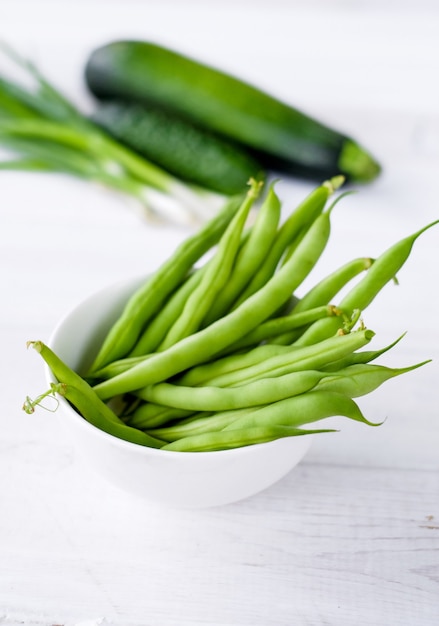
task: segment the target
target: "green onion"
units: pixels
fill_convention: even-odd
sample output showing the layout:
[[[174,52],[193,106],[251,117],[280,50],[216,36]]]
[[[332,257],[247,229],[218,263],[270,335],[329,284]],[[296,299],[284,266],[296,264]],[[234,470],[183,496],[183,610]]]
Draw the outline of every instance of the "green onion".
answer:
[[[0,76],[0,144],[12,155],[0,162],[0,170],[42,171],[67,174],[86,180],[90,180],[133,197],[152,214],[164,218],[185,222],[195,219],[205,219],[209,209],[215,210],[226,200],[223,196],[185,183],[114,140],[91,121],[42,76],[34,65],[20,57],[6,46],[2,45],[3,52],[33,80],[33,87],[26,87]]]

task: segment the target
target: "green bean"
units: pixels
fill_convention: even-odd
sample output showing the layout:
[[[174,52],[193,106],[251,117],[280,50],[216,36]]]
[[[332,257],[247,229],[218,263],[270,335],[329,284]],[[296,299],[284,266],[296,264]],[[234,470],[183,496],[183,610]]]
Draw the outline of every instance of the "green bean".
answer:
[[[303,393],[314,387],[326,374],[316,371],[302,371],[275,378],[268,377],[257,382],[237,387],[221,388],[212,386],[196,387],[188,387],[166,383],[161,383],[143,388],[137,395],[144,400],[172,407],[196,411],[221,411],[267,404],[291,396]]]
[[[299,205],[282,225],[279,230],[272,247],[264,262],[247,286],[235,302],[232,308],[237,308],[247,299],[261,288],[273,275],[285,251],[300,234],[300,242],[303,238],[303,231],[308,229],[322,212],[330,195],[344,182],[343,177],[336,177],[324,183],[311,192],[305,200]]]
[[[85,396],[89,398],[91,404],[99,406],[102,411],[106,413],[109,420],[123,425],[123,422],[106,404],[101,401],[87,382],[77,373],[73,370],[56,355],[51,348],[41,341],[28,341],[27,346],[35,349],[41,356],[58,382],[65,383],[74,384]]]
[[[204,265],[195,269],[190,275],[180,288],[170,295],[159,314],[154,317],[145,327],[130,354],[131,357],[144,355],[157,350],[171,327],[181,314],[189,296],[192,292],[200,283],[204,274],[207,270],[210,261],[207,261]],[[248,230],[243,234],[241,246],[244,245],[248,237]],[[129,368],[122,366],[122,371]]]
[[[260,408],[248,414],[226,426],[225,430],[241,430],[261,426],[277,425],[297,427],[331,417],[341,416],[373,426],[377,426],[381,424],[371,422],[365,418],[360,409],[354,400],[340,393],[332,391],[321,391],[313,390],[306,393],[279,401]]]
[[[94,380],[92,379],[101,380],[108,379],[128,370],[135,365],[143,362],[153,354],[145,354],[147,355],[131,356],[116,360],[101,368],[89,374],[89,380]]]
[[[172,326],[181,314],[188,299],[193,290],[197,288],[207,270],[209,262],[192,272],[182,285],[173,292],[164,304],[159,314],[155,315],[143,330],[130,353],[131,357],[145,355],[157,350],[158,347],[164,339]]]
[[[201,412],[180,420],[176,423],[168,425],[164,424],[162,427],[145,429],[147,433],[162,440],[170,442],[186,437],[222,431],[233,422],[249,414],[254,411],[254,407],[248,407],[239,409],[223,411],[213,413],[209,412]]]
[[[201,452],[225,450],[268,442],[284,437],[300,436],[318,433],[333,432],[329,429],[325,429],[307,430],[296,428],[275,425],[262,427],[248,428],[240,430],[216,432],[181,439],[163,446],[161,450],[184,452]]]
[[[333,377],[322,377],[315,390],[329,390],[341,393],[351,398],[359,397],[370,393],[390,379],[412,371],[428,363],[430,361],[425,361],[414,365],[403,368],[393,368],[372,364],[361,364],[351,365],[342,370],[338,370]]]
[[[302,225],[302,226],[295,236],[291,239],[286,248],[282,256],[281,261],[282,264],[286,263],[288,260],[294,253],[296,249],[300,242],[303,238],[309,225],[309,223]],[[354,193],[351,191],[347,191],[340,195],[333,201],[331,205],[327,210],[331,212],[335,205],[340,201],[347,195]],[[340,186],[345,180],[341,180],[337,185]]]
[[[408,259],[414,244],[419,237],[430,228],[435,225],[439,224],[439,220],[436,220],[413,234],[398,242],[382,254],[373,264],[362,280],[342,299],[340,307],[348,312],[352,311],[356,308],[364,311],[368,305],[370,305],[379,291],[389,282],[395,279],[397,273]]]
[[[259,361],[263,358],[267,358],[282,353],[291,349],[289,346],[267,345],[261,345],[243,353],[230,355],[217,359],[198,367],[191,368],[188,372],[183,374],[183,378],[186,382],[186,377],[189,377],[189,385],[194,385],[201,384],[206,380],[206,376],[215,376],[226,371],[230,371]],[[101,369],[93,373],[93,377],[97,380],[106,380],[126,371],[152,357],[153,353],[141,356],[129,357],[114,361]]]
[[[185,337],[194,333],[199,329],[203,320],[220,292],[229,279],[240,245],[242,233],[250,210],[259,192],[260,185],[254,181],[244,201],[228,226],[219,243],[217,251],[207,266],[206,270],[202,275],[201,281],[189,295],[181,313],[169,330],[158,349],[163,351]]]
[[[373,263],[373,259],[364,257],[354,259],[345,264],[321,280],[314,286],[299,300],[291,313],[298,314],[317,307],[329,304],[345,285],[360,273],[369,269]],[[276,336],[273,340],[275,343],[287,345],[292,343],[303,333],[303,329],[291,330],[282,335]]]
[[[230,278],[221,291],[218,298],[214,301],[203,323],[204,327],[227,313],[236,299],[251,279],[269,252],[275,238],[280,217],[281,204],[271,185],[259,211],[251,233],[244,246],[240,249]]]
[[[349,316],[355,308],[364,311],[375,298],[385,285],[395,278],[397,274],[408,258],[414,244],[420,235],[433,226],[439,223],[439,219],[400,241],[399,241],[388,249],[377,258],[363,278],[349,291],[339,304],[340,308]],[[342,324],[339,318],[329,318],[324,320],[320,320],[311,326],[297,341],[297,345],[308,345],[329,336],[333,335]]]
[[[87,421],[96,427],[113,436],[126,441],[137,444],[153,448],[162,448],[164,441],[150,435],[136,428],[131,427],[125,423],[119,424],[106,420],[106,414],[90,404],[89,399],[74,385],[64,383],[62,393],[73,405]]]
[[[278,425],[288,426],[295,426],[337,415],[342,415],[365,423],[369,423],[364,417],[355,402],[339,393],[328,391],[320,391],[317,395],[311,391],[295,396],[290,396],[278,401],[257,406],[204,414],[181,420],[177,423],[148,431],[151,435],[167,441],[177,441],[178,439],[206,434],[243,427]]]
[[[368,344],[374,336],[373,330],[358,330],[345,335],[337,335],[313,345],[292,349],[278,355],[237,371],[228,373],[210,380],[209,384],[220,387],[235,386],[260,380],[266,376],[275,377],[307,369],[319,369],[329,363],[336,361]]]
[[[288,332],[296,331],[299,333],[303,328],[320,319],[343,314],[338,308],[330,304],[322,306],[296,313],[295,308],[290,314],[268,320],[243,337],[244,338],[228,347],[227,352],[238,350],[249,346],[256,345],[262,341],[272,340],[272,345],[287,345],[292,342],[277,341],[279,337],[284,338]]]
[[[163,442],[141,431],[128,426],[112,411],[110,407],[100,400],[86,381],[62,361],[50,348],[40,341],[28,342],[42,357],[60,384],[54,386],[54,390],[61,395],[65,396],[68,401],[72,403],[86,421],[103,431],[121,439],[142,445],[158,448],[162,446]]]
[[[218,411],[214,416],[206,412],[207,417],[202,417],[183,419],[177,424],[156,431],[156,436],[161,439],[172,440],[184,436],[221,429],[228,425],[243,413],[233,410],[240,407],[263,405],[307,391],[311,389],[336,392],[352,398],[368,394],[390,379],[409,372],[429,362],[428,361],[404,368],[391,368],[375,365],[361,364],[349,366],[333,374],[315,371],[311,372],[299,372],[283,376],[277,379],[269,378],[236,388],[228,389],[215,389],[215,395],[225,392],[225,399],[230,392],[239,394],[246,397],[233,404],[227,404],[227,400],[223,400],[219,403],[196,400],[190,407],[195,410],[207,410]],[[187,397],[181,402],[175,401],[174,388],[167,390],[163,387],[162,392],[166,397],[166,402],[187,405],[192,401],[186,402]],[[183,411],[174,414],[169,410],[168,418],[146,424],[145,427],[155,427],[164,424],[172,418],[185,416]],[[186,396],[190,393],[197,395],[205,389],[183,389]],[[315,386],[305,389],[308,383],[312,383],[314,377],[318,380]],[[207,395],[210,400],[212,392],[211,388],[207,388]],[[299,385],[303,382],[304,386],[302,392]]]
[[[139,337],[134,347],[130,353],[130,356],[141,356],[157,350],[171,327],[181,314],[189,296],[195,288],[197,288],[209,266],[210,260],[195,269],[178,289],[175,290],[164,304],[159,314],[155,315],[145,327]],[[246,231],[243,236],[241,246],[245,242],[248,236]]]
[[[130,426],[143,430],[159,427],[178,419],[181,420],[191,416],[195,413],[189,410],[179,409],[147,402],[139,405],[139,406],[129,418],[127,422]]]
[[[233,197],[223,208],[218,215],[192,236],[184,241],[168,259],[129,299],[121,315],[109,331],[92,366],[91,371],[97,370],[112,361],[125,356],[130,353],[146,323],[160,310],[169,294],[180,284],[194,264],[218,241],[242,203],[242,198]]]
[[[250,366],[272,357],[289,351],[291,348],[286,346],[266,345],[260,345],[242,353],[228,355],[191,368],[175,381],[179,384],[192,387],[205,384],[221,375],[230,373]]]
[[[313,286],[297,303],[294,309],[294,313],[298,313],[304,311],[330,303],[345,285],[361,273],[367,270],[372,266],[374,259],[367,257],[360,257],[350,261],[338,268]]]
[[[303,281],[312,269],[325,248],[329,236],[330,228],[329,216],[323,212],[314,222],[294,254],[261,289],[246,300],[235,310],[194,334],[186,337],[163,352],[156,353],[148,360],[110,379],[97,384],[94,389],[103,400],[119,394],[135,390],[148,385],[163,381],[193,366],[206,361],[271,316],[290,298],[291,294]]]
[[[338,360],[332,362],[322,367],[321,369],[328,372],[332,371],[333,372],[339,371],[352,365],[365,364],[375,360],[393,348],[404,337],[406,333],[403,333],[400,337],[390,344],[381,349],[368,351],[362,351],[354,352]]]

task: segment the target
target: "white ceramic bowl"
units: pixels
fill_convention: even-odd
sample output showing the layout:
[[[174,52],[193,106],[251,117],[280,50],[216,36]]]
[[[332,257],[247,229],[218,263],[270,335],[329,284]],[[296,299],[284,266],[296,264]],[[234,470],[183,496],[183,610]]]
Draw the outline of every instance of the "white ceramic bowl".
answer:
[[[175,452],[152,449],[118,439],[96,428],[83,419],[62,397],[58,408],[62,413],[61,421],[69,440],[75,445],[86,461],[108,480],[123,489],[137,494],[154,502],[177,507],[198,508],[221,505],[244,499],[265,489],[287,474],[305,455],[311,443],[311,436],[292,437],[232,450],[212,452]],[[110,287],[90,297],[71,312],[58,324],[49,341],[51,348],[68,364],[75,369],[84,367],[91,362],[107,330],[120,312],[125,301],[139,283],[139,278]],[[50,371],[46,366],[46,377],[50,383],[54,380]]]

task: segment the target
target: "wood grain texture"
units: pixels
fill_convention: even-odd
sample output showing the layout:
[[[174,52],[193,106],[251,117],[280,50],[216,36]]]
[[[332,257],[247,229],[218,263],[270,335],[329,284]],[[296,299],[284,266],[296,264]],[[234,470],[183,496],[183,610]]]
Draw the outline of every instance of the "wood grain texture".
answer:
[[[103,616],[108,624],[288,624],[294,619],[306,624],[360,624],[410,624],[433,624],[439,608],[437,589],[439,574],[438,476],[436,472],[320,465],[306,462],[268,491],[238,504],[205,511],[162,511],[123,494],[90,475],[61,444],[50,460],[42,461],[37,451],[16,450],[12,467],[23,468],[15,483],[19,497],[11,494],[4,503],[8,516],[7,526],[13,529],[2,552],[1,577],[8,582],[8,605],[3,610],[12,616],[26,615],[39,624],[65,622]],[[60,597],[67,606],[60,607]]]

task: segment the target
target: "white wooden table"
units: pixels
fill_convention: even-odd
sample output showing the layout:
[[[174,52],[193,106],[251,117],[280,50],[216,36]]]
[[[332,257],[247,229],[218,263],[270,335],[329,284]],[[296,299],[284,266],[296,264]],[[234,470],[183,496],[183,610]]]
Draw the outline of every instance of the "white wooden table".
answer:
[[[414,248],[411,259],[399,275],[400,287],[388,286],[364,318],[377,334],[377,347],[409,331],[389,360],[397,366],[432,358],[434,362],[405,377],[391,381],[360,404],[370,419],[388,418],[379,430],[343,422],[342,432],[318,438],[305,460],[278,484],[251,499],[224,507],[198,511],[164,510],[119,491],[88,470],[58,428],[57,415],[38,410],[31,418],[20,411],[25,395],[38,395],[45,387],[41,361],[24,347],[27,339],[47,339],[58,320],[74,305],[101,287],[156,267],[189,232],[183,227],[146,224],[132,206],[99,188],[63,177],[2,173],[0,177],[1,375],[0,484],[0,625],[40,626],[208,626],[434,626],[439,623],[439,304],[438,289],[439,229],[430,230]],[[150,38],[199,56],[251,80],[360,139],[381,159],[385,171],[376,183],[347,198],[334,212],[332,244],[317,275],[358,254],[376,255],[398,239],[439,217],[439,39],[439,8],[436,2],[208,2],[50,2],[1,0],[0,36],[37,61],[46,74],[85,110],[90,105],[82,83],[82,66],[91,48],[116,37]],[[284,180],[278,188],[287,211],[311,189],[308,183]]]

